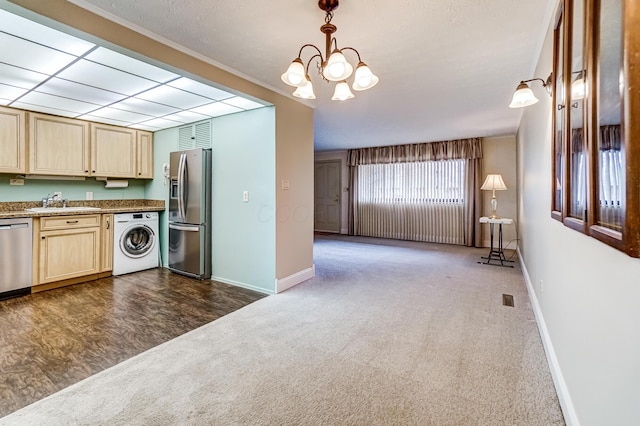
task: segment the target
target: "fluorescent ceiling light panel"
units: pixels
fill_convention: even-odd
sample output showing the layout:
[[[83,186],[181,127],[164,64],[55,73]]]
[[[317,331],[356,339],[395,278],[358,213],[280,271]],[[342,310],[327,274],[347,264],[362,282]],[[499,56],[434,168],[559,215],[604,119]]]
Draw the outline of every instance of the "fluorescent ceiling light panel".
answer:
[[[86,59],[124,71],[162,83],[181,77],[179,75],[141,61],[102,47],[99,48],[85,56]]]
[[[236,97],[224,100],[223,102],[226,104],[232,105],[245,110],[254,109],[264,107],[264,105],[258,103],[242,97],[236,96]]]
[[[10,85],[26,89],[31,89],[39,84],[48,78],[48,75],[5,64],[0,63],[0,82]]]
[[[206,105],[192,109],[192,111],[214,117],[233,113],[242,111],[242,109],[220,102],[217,102]]]
[[[86,114],[79,117],[77,117],[83,120],[92,121],[103,123],[115,125],[120,126],[127,126],[131,124],[133,124],[132,123],[124,121],[106,118],[105,117],[101,117],[90,114]]]
[[[8,64],[49,75],[52,75],[75,60],[75,56],[65,53],[34,43],[0,32],[0,46],[2,46],[2,62]]]
[[[137,76],[86,60],[80,60],[58,74],[59,77],[98,88],[128,95],[132,95],[150,89],[159,83],[143,78]]]
[[[25,94],[28,90],[0,83],[0,98],[11,100],[14,100]]]
[[[108,105],[118,101],[126,97],[126,95],[104,90],[58,78],[53,78],[37,88],[36,91],[75,99],[82,101],[89,102],[101,105]]]
[[[135,123],[147,120],[153,117],[152,116],[143,114],[139,114],[134,112],[126,111],[110,107],[106,107],[91,112],[91,115],[106,118],[123,121],[131,123]]]
[[[186,124],[192,123],[210,118],[208,116],[200,114],[190,111],[183,111],[177,113],[162,117],[162,118],[166,119],[180,122]]]
[[[135,96],[138,98],[171,106],[181,109],[188,109],[205,104],[212,100],[168,86],[160,86]]]
[[[180,111],[180,109],[164,105],[135,98],[128,98],[111,106],[112,107],[128,111],[155,116],[162,116]]]
[[[73,112],[77,114],[84,114],[99,107],[99,105],[94,104],[70,99],[52,95],[32,91],[22,97],[19,101],[31,104]]]
[[[155,127],[162,129],[167,128],[178,126],[184,123],[182,123],[162,118],[156,118],[154,119],[139,123],[137,124]]]
[[[11,104],[11,107],[27,110],[51,114],[66,117],[70,117],[75,118],[78,114],[73,112],[44,106],[40,105],[36,105],[22,102],[15,102]]]
[[[77,56],[81,56],[95,46],[94,44],[53,29],[35,22],[13,14],[7,11],[0,9],[0,22],[2,22],[2,31],[3,31],[48,47]]]
[[[166,84],[170,86],[177,88],[215,100],[221,100],[233,97],[234,95],[230,93],[185,77],[183,77]]]

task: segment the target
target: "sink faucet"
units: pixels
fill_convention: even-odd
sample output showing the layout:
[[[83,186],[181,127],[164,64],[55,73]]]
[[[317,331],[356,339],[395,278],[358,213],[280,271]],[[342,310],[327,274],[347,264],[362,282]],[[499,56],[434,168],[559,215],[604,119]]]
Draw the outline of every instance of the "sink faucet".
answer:
[[[42,198],[42,207],[45,208],[49,206],[49,204],[51,204],[53,200],[50,194],[49,193],[46,197]]]

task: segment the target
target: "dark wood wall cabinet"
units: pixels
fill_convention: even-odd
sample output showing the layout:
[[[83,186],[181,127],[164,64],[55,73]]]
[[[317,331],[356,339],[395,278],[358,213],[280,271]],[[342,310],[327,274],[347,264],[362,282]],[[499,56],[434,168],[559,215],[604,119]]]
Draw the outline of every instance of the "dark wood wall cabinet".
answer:
[[[552,173],[551,216],[573,229],[591,236],[634,257],[640,257],[640,30],[640,2],[633,0],[561,0],[557,12],[554,32],[552,142]]]

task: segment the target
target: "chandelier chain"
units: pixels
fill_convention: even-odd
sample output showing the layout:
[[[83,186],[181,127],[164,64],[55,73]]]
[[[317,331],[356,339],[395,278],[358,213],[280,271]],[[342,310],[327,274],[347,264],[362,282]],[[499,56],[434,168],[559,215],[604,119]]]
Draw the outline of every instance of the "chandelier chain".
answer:
[[[328,11],[327,13],[326,11],[325,22],[327,24],[329,24],[334,16],[333,11]]]

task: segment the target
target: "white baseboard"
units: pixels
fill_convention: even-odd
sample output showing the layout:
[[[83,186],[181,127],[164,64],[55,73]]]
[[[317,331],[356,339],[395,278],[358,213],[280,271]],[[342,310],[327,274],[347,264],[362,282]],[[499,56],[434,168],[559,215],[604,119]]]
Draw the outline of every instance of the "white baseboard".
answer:
[[[518,246],[517,251],[518,257],[526,284],[529,296],[542,339],[543,345],[561,407],[567,426],[579,426],[579,420],[557,358],[535,291]]]
[[[258,287],[248,284],[216,276],[212,276],[210,280],[221,282],[227,284],[252,290],[261,293],[270,295],[275,294],[273,291],[270,291],[263,288]]]
[[[313,266],[288,276],[284,278],[275,280],[275,294],[280,293],[294,286],[314,277],[315,277],[315,265],[311,265]]]

